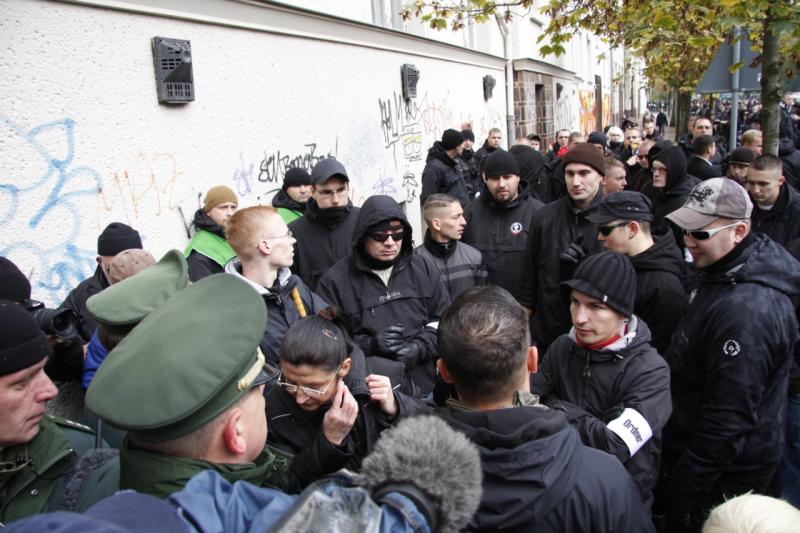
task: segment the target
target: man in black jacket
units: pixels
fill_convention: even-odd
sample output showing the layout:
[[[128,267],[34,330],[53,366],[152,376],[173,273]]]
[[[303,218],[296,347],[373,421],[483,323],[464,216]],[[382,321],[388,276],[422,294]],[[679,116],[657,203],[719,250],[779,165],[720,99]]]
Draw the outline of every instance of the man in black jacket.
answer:
[[[652,235],[651,226],[653,218],[651,205],[648,199],[640,193],[632,191],[623,191],[605,197],[594,214],[586,218],[597,225],[599,239],[606,250],[622,253],[629,258],[636,272],[636,285],[634,313],[648,325],[652,335],[652,344],[661,355],[665,353],[671,338],[688,304],[688,298],[684,288],[686,280],[684,259],[670,234]]]
[[[438,354],[435,328],[441,315],[450,303],[450,298],[436,265],[429,259],[413,252],[412,229],[398,203],[389,196],[376,195],[367,199],[360,210],[354,234],[351,254],[338,262],[325,273],[318,285],[319,296],[336,306],[341,317],[353,333],[354,340],[368,357],[379,357],[401,362],[406,370],[406,391],[415,396],[425,396],[433,390],[435,374],[434,361]]]
[[[464,137],[461,132],[452,129],[448,129],[443,132],[442,141],[436,141],[429,150],[422,176],[422,190],[420,196],[421,205],[432,194],[441,193],[456,197],[464,208],[469,202],[467,186],[459,158],[463,149]]]
[[[597,228],[586,217],[595,211],[602,198],[601,185],[605,170],[604,156],[595,146],[587,144],[577,144],[563,157],[567,195],[539,209],[531,223],[522,271],[522,287],[517,299],[532,312],[532,333],[539,348],[543,350],[560,335],[568,331],[570,323],[568,310],[558,290],[559,283],[570,278],[577,264],[588,253],[601,250],[601,245],[597,240]]]
[[[671,230],[676,243],[683,250],[683,241],[680,229],[666,218],[668,214],[677,209],[683,204],[692,188],[700,180],[686,173],[687,161],[683,151],[680,147],[674,146],[659,151],[651,160],[650,169],[652,173],[652,181],[643,188],[642,192],[648,196],[652,202],[654,215],[653,228],[656,233],[661,233]]]
[[[662,480],[668,523],[674,531],[698,531],[709,509],[726,499],[750,491],[766,493],[783,451],[789,365],[798,341],[798,325],[791,297],[800,294],[800,265],[782,247],[763,235],[750,233],[751,203],[745,190],[729,178],[714,178],[696,185],[683,206],[668,217],[684,231],[686,244],[701,274],[696,292],[665,356],[671,368],[673,415],[665,431]]]
[[[763,232],[775,241],[785,247],[796,238],[800,236],[800,196],[785,180],[782,169],[781,159],[773,155],[765,154],[754,159],[747,171],[747,189],[754,204],[752,219],[753,231]]]
[[[470,204],[465,213],[467,227],[463,235],[463,241],[478,249],[482,255],[490,282],[501,286],[516,296],[520,294],[520,286],[523,274],[524,253],[530,226],[534,215],[542,205],[540,201],[525,196],[523,188],[528,185],[520,180],[520,166],[514,155],[499,148],[486,159],[484,167],[484,192]]]
[[[142,249],[142,243],[139,233],[128,225],[114,221],[108,225],[98,237],[97,254],[96,261],[98,266],[92,276],[84,280],[69,293],[60,307],[70,309],[80,317],[82,328],[80,333],[84,342],[88,343],[97,327],[97,323],[86,307],[86,302],[89,297],[102,291],[110,285],[108,275],[112,261],[117,254],[127,249],[135,248]]]
[[[481,148],[476,151],[472,160],[472,164],[471,168],[474,175],[478,176],[482,176],[484,161],[489,155],[499,148],[502,140],[502,131],[496,127],[489,130],[489,131],[486,139]]]
[[[693,139],[694,152],[688,162],[687,169],[687,173],[701,180],[722,176],[721,165],[712,164],[711,161],[715,156],[717,150],[714,138],[710,135],[701,135]]]
[[[530,391],[529,373],[537,370],[537,349],[531,346],[527,319],[522,308],[507,291],[495,286],[471,288],[460,296],[442,318],[438,331],[441,356],[437,365],[442,378],[453,384],[458,394],[458,400],[451,399],[436,412],[453,427],[466,435],[479,448],[483,473],[483,493],[480,506],[470,523],[470,529],[485,531],[654,531],[635,485],[616,459],[582,444],[579,435],[568,424],[562,412],[544,407]]]
[[[304,216],[289,224],[289,228],[296,238],[293,270],[310,289],[315,290],[320,278],[336,262],[349,254],[359,209],[355,207],[349,197],[349,178],[343,165],[335,159],[323,159],[312,169],[312,195],[307,204]]]
[[[189,279],[194,282],[213,274],[222,273],[227,262],[234,257],[235,253],[226,240],[225,229],[228,219],[238,210],[238,199],[235,192],[227,186],[219,185],[213,187],[207,191],[204,200],[204,205],[195,212],[193,224],[196,232],[184,251],[188,265]]]

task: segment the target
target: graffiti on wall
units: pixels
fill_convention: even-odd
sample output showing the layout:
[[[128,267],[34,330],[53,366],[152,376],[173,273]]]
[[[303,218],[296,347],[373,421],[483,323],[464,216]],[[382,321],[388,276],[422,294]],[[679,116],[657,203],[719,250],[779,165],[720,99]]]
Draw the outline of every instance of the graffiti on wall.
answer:
[[[31,281],[33,297],[58,304],[70,289],[91,273],[94,267],[95,250],[80,249],[75,243],[81,233],[84,202],[95,197],[102,186],[100,176],[96,170],[77,162],[76,122],[69,118],[47,122],[27,130],[6,117],[0,116],[0,137],[4,142],[7,153],[15,155],[0,166],[0,223],[4,229],[0,238],[0,255],[8,257],[22,268]]]
[[[580,131],[586,134],[596,130],[595,101],[595,94],[594,90],[580,90],[579,95],[580,109],[579,107],[580,121]]]
[[[603,94],[602,100],[603,104],[602,113],[603,127],[613,124],[613,120],[611,106],[611,95],[607,94]]]
[[[557,131],[563,129],[574,130],[578,122],[575,118],[574,107],[575,91],[563,91],[560,98],[555,101],[554,108],[554,130]]]

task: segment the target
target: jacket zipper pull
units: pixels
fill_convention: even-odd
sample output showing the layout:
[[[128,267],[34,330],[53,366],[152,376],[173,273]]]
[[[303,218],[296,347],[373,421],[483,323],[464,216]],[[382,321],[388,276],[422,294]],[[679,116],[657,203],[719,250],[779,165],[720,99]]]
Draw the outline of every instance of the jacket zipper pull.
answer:
[[[583,372],[583,379],[587,379],[591,377],[590,364],[590,353],[587,349],[586,351],[586,355],[585,366]]]

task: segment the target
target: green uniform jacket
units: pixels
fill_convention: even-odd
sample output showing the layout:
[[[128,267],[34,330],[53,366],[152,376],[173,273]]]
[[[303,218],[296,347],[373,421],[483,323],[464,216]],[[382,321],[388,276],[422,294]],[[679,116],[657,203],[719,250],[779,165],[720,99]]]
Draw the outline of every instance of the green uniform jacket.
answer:
[[[277,208],[278,213],[287,225],[297,219],[303,216],[303,212],[283,207]]]
[[[26,445],[19,445],[3,450],[0,454],[4,462],[0,464],[0,470],[7,464],[13,464],[16,458],[30,458],[28,463],[16,469],[8,468],[0,471],[0,522],[4,524],[43,512],[57,511],[62,508],[65,486],[73,474],[73,467],[83,453],[94,447],[94,434],[88,427],[69,421],[52,417],[45,417],[39,425],[40,431],[32,441]]]
[[[112,495],[121,490],[134,490],[164,499],[173,493],[182,490],[191,478],[205,470],[214,470],[231,483],[242,479],[256,485],[283,489],[286,484],[285,475],[292,460],[291,455],[269,445],[254,463],[240,465],[234,464],[218,464],[196,459],[191,459],[168,456],[132,448],[126,438],[118,458],[111,460],[89,478],[81,489],[76,511],[83,512],[102,499]]]
[[[199,229],[184,251],[184,256],[188,258],[190,254],[193,250],[210,259],[223,267],[232,258],[237,255],[233,250],[228,241],[211,232]]]

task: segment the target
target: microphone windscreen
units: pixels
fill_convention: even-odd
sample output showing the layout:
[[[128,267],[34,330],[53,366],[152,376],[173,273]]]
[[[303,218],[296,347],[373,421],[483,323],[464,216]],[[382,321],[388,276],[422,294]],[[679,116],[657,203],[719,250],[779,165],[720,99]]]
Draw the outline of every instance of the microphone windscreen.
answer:
[[[374,491],[391,484],[402,483],[413,484],[427,495],[438,510],[438,531],[459,531],[466,526],[479,506],[481,499],[482,472],[478,450],[465,436],[452,429],[447,423],[435,416],[420,416],[403,419],[395,426],[383,433],[372,453],[363,460],[358,483]]]

